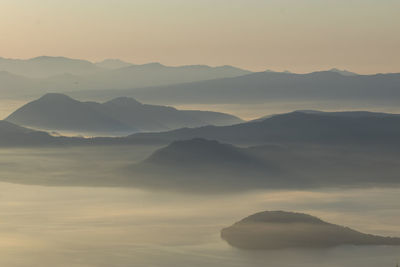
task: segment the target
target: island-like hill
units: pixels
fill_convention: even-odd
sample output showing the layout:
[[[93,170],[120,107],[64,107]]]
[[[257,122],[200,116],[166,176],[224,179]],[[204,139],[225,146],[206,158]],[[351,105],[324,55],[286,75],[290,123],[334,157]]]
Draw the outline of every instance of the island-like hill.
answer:
[[[48,130],[69,131],[84,133],[101,133],[121,135],[141,131],[159,131],[187,127],[196,127],[204,125],[228,125],[242,122],[239,118],[227,114],[215,112],[178,110],[174,108],[170,107],[143,104],[132,98],[120,97],[104,103],[90,102],[81,102],[62,94],[54,93],[44,95],[44,96],[21,107],[5,119],[8,121],[23,126],[31,127]]]
[[[134,142],[150,142],[169,143],[175,140],[183,140],[197,138],[204,138],[232,144],[261,145],[271,143],[300,144],[356,144],[361,145],[370,144],[385,144],[394,145],[399,144],[400,126],[400,116],[396,114],[392,114],[365,112],[323,112],[297,111],[289,113],[277,115],[260,120],[228,126],[220,127],[210,126],[195,128],[188,128],[158,133],[141,133],[132,135],[127,138]]]
[[[233,246],[242,249],[273,249],[296,248],[324,248],[343,245],[400,245],[400,238],[385,237],[361,233],[355,230],[345,227],[325,222],[318,218],[306,214],[280,211],[265,211],[247,217],[231,226],[226,228],[221,231],[221,237]]]

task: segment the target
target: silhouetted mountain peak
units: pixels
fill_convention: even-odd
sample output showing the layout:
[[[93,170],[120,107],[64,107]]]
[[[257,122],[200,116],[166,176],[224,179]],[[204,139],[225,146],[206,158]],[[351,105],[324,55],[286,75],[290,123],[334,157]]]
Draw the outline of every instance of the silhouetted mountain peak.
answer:
[[[328,71],[338,73],[345,76],[354,76],[359,75],[359,74],[345,70],[341,70],[336,68],[333,68]]]
[[[61,101],[64,102],[68,101],[73,102],[77,102],[77,101],[68,96],[64,94],[58,93],[47,93],[37,100],[38,101],[42,102],[45,101],[57,102]]]

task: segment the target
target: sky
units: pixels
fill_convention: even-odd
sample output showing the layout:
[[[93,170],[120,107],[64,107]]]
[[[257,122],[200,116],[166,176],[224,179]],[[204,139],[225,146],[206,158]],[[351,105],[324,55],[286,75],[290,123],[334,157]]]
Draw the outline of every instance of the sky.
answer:
[[[71,57],[98,61],[108,58],[118,58],[134,63],[160,62],[169,65],[205,64],[210,65],[232,65],[256,71],[270,69],[278,71],[288,70],[300,73],[336,67],[361,73],[400,72],[400,54],[398,50],[400,46],[400,1],[396,0],[0,0],[0,57],[13,58],[29,58],[42,55]]]

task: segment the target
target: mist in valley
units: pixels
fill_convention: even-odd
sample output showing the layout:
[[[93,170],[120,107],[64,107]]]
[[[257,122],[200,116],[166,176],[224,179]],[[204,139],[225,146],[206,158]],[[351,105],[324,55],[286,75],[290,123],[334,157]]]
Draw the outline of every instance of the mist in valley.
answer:
[[[1,241],[0,263],[4,266],[56,265],[61,266],[219,266],[259,266],[266,263],[281,266],[387,266],[392,266],[400,251],[400,247],[380,246],[343,246],[319,249],[291,249],[264,251],[242,251],[231,247],[219,237],[221,229],[252,213],[264,210],[279,210],[298,211],[312,214],[330,222],[348,226],[367,233],[386,236],[400,236],[397,223],[400,219],[398,196],[400,188],[380,186],[353,188],[275,189],[261,188],[240,192],[208,192],[206,181],[196,193],[184,190],[176,191],[136,187],[132,184],[128,187],[117,186],[107,187],[91,181],[89,186],[81,186],[82,181],[108,180],[119,179],[118,169],[144,160],[160,147],[149,146],[108,146],[102,147],[74,147],[35,149],[0,149],[1,168],[0,179],[11,183],[1,183],[0,225]]]
[[[400,264],[400,54],[399,1],[326,0],[270,1],[236,0],[232,1],[136,0],[132,1],[0,0],[0,267],[11,267],[318,267],[393,267]]]

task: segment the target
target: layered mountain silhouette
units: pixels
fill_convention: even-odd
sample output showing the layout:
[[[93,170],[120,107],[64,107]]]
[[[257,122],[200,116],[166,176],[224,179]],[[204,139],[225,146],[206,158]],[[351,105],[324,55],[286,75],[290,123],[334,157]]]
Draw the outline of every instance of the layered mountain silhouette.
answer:
[[[80,102],[62,94],[51,93],[44,96],[23,106],[11,114],[6,120],[19,125],[49,130],[59,130],[80,132],[87,133],[105,133],[124,134],[140,131],[159,131],[169,129],[174,129],[184,127],[194,127],[204,125],[231,125],[242,121],[238,118],[227,114],[215,112],[191,111],[178,110],[174,108],[170,107],[143,104],[131,98],[121,97],[104,103],[88,102]]]
[[[362,233],[349,228],[325,222],[315,217],[306,214],[280,211],[264,211],[247,217],[231,226],[226,228],[221,231],[221,237],[233,246],[242,249],[273,249],[296,248],[324,248],[345,245],[387,245],[400,246],[400,238],[385,237],[367,234]]]
[[[158,133],[153,133],[149,134],[143,133],[135,134],[127,137],[134,142],[148,142],[169,143],[175,140],[182,140],[196,138],[204,138],[232,144],[260,145],[271,143],[298,144],[370,144],[380,144],[399,145],[398,137],[400,134],[400,116],[395,114],[364,112],[327,112],[297,111],[291,113],[276,115],[265,119],[234,125],[221,127],[209,126],[188,129],[188,128]]]
[[[62,57],[54,57],[42,56],[40,57],[24,60],[20,59],[10,59],[0,58],[0,71],[10,73],[7,77],[4,75],[0,75],[0,95],[4,97],[24,97],[31,95],[40,95],[49,92],[66,92],[84,90],[108,90],[127,89],[166,85],[238,76],[250,73],[249,71],[229,66],[212,67],[203,65],[171,67],[163,65],[159,63],[154,63],[138,65],[132,64],[116,59],[105,60],[98,63],[94,63],[84,60],[73,59]],[[29,83],[24,82],[29,79]]]
[[[335,70],[336,71],[324,71],[302,74],[271,72],[261,72],[235,77],[188,83],[171,86],[166,86],[129,90],[101,92],[105,95],[118,93],[130,96],[134,96],[143,100],[152,102],[163,101],[169,103],[203,103],[230,104],[235,103],[240,104],[263,103],[281,101],[287,102],[296,101],[338,101],[342,100],[365,103],[374,103],[378,104],[383,102],[390,103],[397,103],[400,95],[400,74],[352,75]]]

